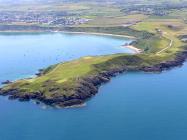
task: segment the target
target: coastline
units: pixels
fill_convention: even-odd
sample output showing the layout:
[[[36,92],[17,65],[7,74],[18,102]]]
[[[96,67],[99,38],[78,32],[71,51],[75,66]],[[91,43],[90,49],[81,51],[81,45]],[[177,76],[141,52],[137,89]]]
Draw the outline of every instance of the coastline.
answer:
[[[46,98],[44,93],[40,92],[28,93],[24,93],[24,94],[19,92],[19,89],[11,89],[3,91],[3,89],[0,89],[0,95],[7,96],[9,96],[9,99],[12,100],[18,99],[20,101],[25,101],[36,100],[52,107],[66,108],[77,107],[82,107],[86,101],[97,94],[100,87],[102,85],[109,82],[111,78],[125,72],[135,71],[152,72],[160,72],[171,69],[171,68],[181,66],[186,61],[187,57],[187,49],[184,50],[176,54],[176,58],[172,60],[162,61],[157,64],[148,66],[145,65],[135,66],[128,65],[124,66],[122,65],[116,68],[113,68],[106,71],[103,71],[95,75],[88,75],[87,77],[83,77],[80,81],[76,81],[78,86],[75,87],[73,91],[74,92],[73,96],[67,98],[62,98],[61,96],[57,96],[52,98]],[[70,92],[72,91],[68,91],[66,92]]]
[[[103,33],[89,32],[78,32],[64,31],[52,31],[55,33],[64,33],[75,34],[79,34],[92,35],[105,36],[118,37],[120,37],[132,39],[136,39],[136,37],[125,35],[121,35],[113,34]]]
[[[42,33],[40,34],[45,33],[49,34],[52,33],[57,33],[72,34],[77,34],[90,35],[105,36],[114,37],[118,37],[132,39],[136,39],[136,37],[125,35],[110,34],[104,33],[88,32],[75,32],[71,31],[73,32],[69,31],[36,31],[32,30],[30,31],[24,30],[26,31],[0,31],[0,35],[4,33],[18,33],[22,34],[27,33],[25,34]],[[135,47],[131,45],[122,45],[122,47],[130,49],[136,53],[137,54],[142,53],[142,50]]]
[[[39,101],[41,103],[54,107],[66,108],[80,106],[84,105],[85,102],[92,97],[97,94],[100,86],[110,81],[112,77],[114,77],[121,73],[131,71],[155,72],[161,72],[170,69],[174,67],[181,66],[185,61],[187,57],[187,49],[185,48],[179,52],[175,52],[175,57],[172,59],[168,59],[162,60],[158,59],[158,61],[154,62],[155,59],[150,59],[148,60],[138,56],[144,55],[141,50],[131,45],[125,44],[120,47],[125,47],[130,49],[134,51],[138,55],[132,55],[127,57],[124,55],[120,56],[116,56],[114,59],[108,60],[104,63],[99,63],[96,65],[101,67],[100,71],[95,73],[95,75],[89,74],[84,77],[80,77],[73,79],[76,84],[74,86],[72,83],[71,87],[65,87],[65,95],[61,94],[55,94],[52,96],[46,96],[46,93],[43,91],[35,90],[30,92],[27,91],[21,92],[21,87],[20,86],[8,88],[0,88],[0,95],[8,96],[10,100],[28,101],[33,100]],[[85,32],[61,31],[43,31],[29,32],[19,31],[14,33],[61,33],[78,34],[84,34],[88,35],[89,34],[105,36],[112,36],[130,38],[131,36],[101,33]],[[48,85],[51,92],[60,93],[58,88],[64,85],[61,85],[56,87]],[[66,96],[68,92],[73,94],[70,96]],[[9,33],[13,33],[12,30],[5,33]],[[134,39],[136,37],[131,37]],[[4,33],[6,32],[2,32],[0,33]],[[39,77],[40,75],[36,76]],[[24,84],[27,85],[27,83]],[[48,82],[50,81],[45,81]]]
[[[89,32],[81,32],[67,31],[55,31],[51,30],[47,31],[37,30],[25,30],[21,31],[15,30],[11,30],[9,31],[0,31],[0,34],[5,33],[32,33],[30,34],[35,33],[61,33],[74,34],[78,34],[93,35],[104,36],[119,37],[127,38],[131,39],[135,39],[137,38],[133,36],[123,35],[112,34],[104,33]]]

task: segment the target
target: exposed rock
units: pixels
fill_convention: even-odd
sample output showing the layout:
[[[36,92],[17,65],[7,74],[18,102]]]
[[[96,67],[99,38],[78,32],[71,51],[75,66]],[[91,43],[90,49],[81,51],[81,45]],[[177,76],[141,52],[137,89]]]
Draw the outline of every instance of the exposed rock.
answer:
[[[164,62],[162,62],[159,64],[153,66],[147,67],[143,67],[139,69],[146,72],[162,72],[162,71],[170,69],[174,67],[181,66],[182,66],[187,57],[187,51],[184,51],[176,55],[176,58],[173,60],[168,61]]]
[[[11,81],[7,80],[1,83],[2,84],[8,84],[13,83]]]
[[[184,51],[177,54],[175,59],[173,60],[163,62],[159,64],[147,67],[143,66],[144,67],[135,67],[125,66],[118,68],[108,70],[110,71],[105,71],[100,73],[96,75],[92,75],[88,77],[78,79],[77,84],[77,86],[73,89],[67,89],[67,91],[65,92],[74,93],[70,96],[68,96],[59,94],[55,94],[49,98],[45,96],[42,92],[30,93],[20,93],[18,89],[13,89],[6,91],[2,89],[0,89],[0,95],[8,95],[11,100],[17,99],[20,101],[28,101],[32,99],[37,100],[35,101],[41,102],[47,105],[64,107],[78,105],[82,104],[97,93],[100,86],[105,83],[109,82],[111,78],[117,75],[126,71],[135,71],[156,72],[162,72],[162,71],[170,69],[177,66],[181,66],[186,59],[187,57],[187,51]],[[58,88],[51,88],[50,90],[51,92],[56,91],[58,91]]]

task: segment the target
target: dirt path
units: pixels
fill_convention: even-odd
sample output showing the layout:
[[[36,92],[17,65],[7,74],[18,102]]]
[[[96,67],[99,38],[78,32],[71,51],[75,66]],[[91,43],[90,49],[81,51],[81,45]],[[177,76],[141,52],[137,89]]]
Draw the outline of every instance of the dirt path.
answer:
[[[173,45],[173,40],[165,36],[162,37],[164,37],[169,40],[170,40],[170,42],[168,46],[160,51],[155,54],[160,54],[168,49],[170,49]],[[167,33],[166,32],[166,34],[167,34]]]

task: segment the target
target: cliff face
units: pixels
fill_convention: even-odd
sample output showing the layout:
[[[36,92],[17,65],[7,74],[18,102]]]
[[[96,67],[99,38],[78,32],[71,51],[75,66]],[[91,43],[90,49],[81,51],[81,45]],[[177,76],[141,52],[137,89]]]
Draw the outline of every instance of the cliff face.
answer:
[[[32,99],[43,103],[47,105],[64,107],[78,105],[82,104],[97,93],[100,86],[105,83],[109,82],[111,78],[117,75],[126,71],[134,71],[155,72],[162,72],[162,71],[170,69],[174,67],[180,66],[183,64],[187,57],[187,50],[185,50],[175,55],[177,56],[174,58],[176,59],[161,62],[158,64],[150,66],[143,66],[145,65],[140,66],[122,65],[116,68],[112,68],[108,70],[104,70],[96,74],[87,75],[87,76],[80,78],[76,79],[75,83],[77,84],[74,87],[66,89],[66,93],[71,93],[70,97],[63,94],[54,94],[49,97],[46,96],[45,93],[41,92],[33,92],[29,93],[25,92],[23,93],[19,91],[20,90],[16,88],[8,89],[9,90],[0,89],[0,95],[9,96],[9,99],[17,99],[21,101],[28,101]],[[134,60],[133,58],[131,63],[133,63],[133,61],[140,61],[135,58]],[[56,90],[58,93],[58,88],[54,88],[53,91]]]
[[[176,53],[176,58],[173,60],[162,62],[156,65],[151,66],[147,67],[142,67],[140,70],[147,72],[162,72],[162,71],[170,69],[174,67],[181,66],[182,66],[185,61],[187,58],[187,50],[184,50],[184,51],[177,54]]]
[[[121,73],[129,71],[136,71],[153,72],[161,72],[165,70],[168,70],[174,67],[181,66],[182,66],[185,61],[187,58],[187,51],[185,51],[178,54],[177,55],[176,59],[170,61],[162,62],[159,64],[147,67],[146,66],[140,67],[132,67],[134,68],[125,67],[117,69],[115,69],[105,72],[101,73],[98,75],[86,78],[81,82],[79,87],[76,88],[75,93],[82,103],[83,102],[89,98],[94,95],[98,92],[98,88],[103,84],[109,82],[111,78]],[[74,105],[70,103],[69,105]],[[72,100],[68,101],[71,102],[71,101]]]

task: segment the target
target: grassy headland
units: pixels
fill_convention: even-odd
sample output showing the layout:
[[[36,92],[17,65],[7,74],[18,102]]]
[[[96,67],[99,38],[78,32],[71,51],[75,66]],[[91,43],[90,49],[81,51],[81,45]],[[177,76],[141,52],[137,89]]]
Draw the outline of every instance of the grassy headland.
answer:
[[[81,27],[77,28],[73,27],[66,28],[67,31],[78,32],[86,32],[109,33],[121,35],[127,35],[134,36],[138,39],[132,43],[135,46],[144,50],[145,51],[141,54],[130,55],[126,54],[119,54],[103,56],[91,57],[84,57],[77,60],[72,61],[58,64],[45,69],[37,78],[19,80],[5,86],[0,90],[0,94],[5,95],[9,95],[11,99],[18,99],[22,101],[33,99],[35,99],[49,105],[62,107],[76,105],[84,103],[89,98],[97,93],[98,88],[101,84],[109,81],[111,77],[112,77],[119,73],[126,71],[147,71],[152,72],[156,71],[159,72],[168,68],[180,65],[182,64],[186,57],[186,48],[185,44],[178,38],[180,31],[174,31],[164,25],[158,26],[160,32],[154,30],[155,26],[155,22],[148,23],[153,27],[148,29],[144,27],[147,22],[143,23],[139,23],[131,28],[117,27],[109,27],[105,28],[99,27]],[[173,43],[171,47],[159,54],[157,52],[167,47],[170,42],[169,38],[173,39]],[[167,34],[159,33],[161,32],[167,32]]]
[[[186,39],[187,33],[187,26],[186,21],[181,18],[182,15],[176,20],[176,12],[172,11],[167,17],[165,16],[129,15],[129,18],[136,19],[136,22],[127,27],[123,25],[127,23],[128,18],[122,17],[123,15],[121,11],[117,10],[117,16],[120,12],[120,17],[116,17],[116,13],[113,13],[114,18],[109,17],[101,13],[94,15],[83,15],[85,16],[89,16],[94,19],[84,25],[71,27],[51,27],[29,26],[21,25],[23,26],[11,25],[0,25],[0,29],[21,30],[54,31],[83,32],[100,33],[133,36],[137,39],[131,45],[143,50],[143,53],[134,55],[122,54],[117,54],[104,56],[90,57],[86,57],[68,62],[58,64],[50,67],[41,72],[40,76],[36,77],[36,78],[19,80],[9,84],[0,89],[0,94],[5,95],[9,95],[11,99],[18,99],[22,101],[33,99],[37,100],[49,105],[62,107],[76,105],[84,103],[89,98],[97,93],[98,89],[101,84],[109,81],[111,77],[115,76],[115,75],[125,71],[137,71],[160,72],[175,66],[182,65],[187,56],[187,49],[186,42],[181,40]],[[102,25],[98,25],[98,23],[102,23]],[[112,12],[116,10],[113,9]],[[99,20],[99,22],[95,21]]]

